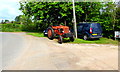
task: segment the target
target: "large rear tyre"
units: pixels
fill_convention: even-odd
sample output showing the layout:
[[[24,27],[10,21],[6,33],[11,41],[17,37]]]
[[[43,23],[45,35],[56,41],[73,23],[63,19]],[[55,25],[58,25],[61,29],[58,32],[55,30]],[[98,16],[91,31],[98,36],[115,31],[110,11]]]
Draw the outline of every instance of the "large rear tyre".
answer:
[[[74,39],[74,34],[71,38],[70,36],[70,41],[72,41],[73,42],[75,38]]]
[[[54,38],[54,30],[50,27],[48,27],[48,38],[51,40],[55,39]]]
[[[61,35],[59,35],[58,39],[58,43],[62,44],[63,40]]]

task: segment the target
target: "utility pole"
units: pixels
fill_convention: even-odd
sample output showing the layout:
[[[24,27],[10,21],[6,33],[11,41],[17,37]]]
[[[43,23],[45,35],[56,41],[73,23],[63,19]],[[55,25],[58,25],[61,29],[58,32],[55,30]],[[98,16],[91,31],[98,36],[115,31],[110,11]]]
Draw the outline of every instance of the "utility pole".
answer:
[[[76,21],[75,8],[75,4],[74,0],[72,0],[73,2],[73,16],[74,28],[75,37],[77,38],[77,32]]]

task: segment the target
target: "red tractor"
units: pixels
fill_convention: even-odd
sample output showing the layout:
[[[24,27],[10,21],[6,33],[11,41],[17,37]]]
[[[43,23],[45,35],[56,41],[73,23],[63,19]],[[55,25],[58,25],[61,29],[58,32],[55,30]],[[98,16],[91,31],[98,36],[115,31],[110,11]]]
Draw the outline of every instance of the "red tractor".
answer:
[[[74,35],[71,31],[70,33],[70,30],[68,26],[59,25],[61,26],[52,26],[48,27],[47,31],[48,29],[48,38],[52,40],[57,36],[58,36],[58,41],[61,45],[63,41],[63,38],[68,38],[69,36],[70,40],[70,41],[74,41]]]

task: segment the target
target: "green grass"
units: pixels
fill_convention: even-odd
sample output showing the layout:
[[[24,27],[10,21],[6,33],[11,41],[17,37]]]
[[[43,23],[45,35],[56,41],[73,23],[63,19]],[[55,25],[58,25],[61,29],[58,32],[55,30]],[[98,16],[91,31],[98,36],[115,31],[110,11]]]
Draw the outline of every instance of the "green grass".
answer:
[[[82,44],[111,44],[118,45],[118,41],[113,40],[111,39],[105,38],[101,38],[98,40],[88,40],[78,39],[80,38],[76,39],[75,40],[74,42],[70,42],[69,39],[70,38],[64,38],[63,41],[63,43],[71,43]],[[41,32],[37,33],[39,32],[31,32],[33,33],[28,33],[26,34],[38,37],[44,37],[43,33]]]
[[[94,44],[111,44],[118,45],[118,41],[113,40],[111,39],[105,38],[101,38],[98,40],[87,40],[79,39],[75,39],[75,41],[73,42],[69,42],[72,43],[81,43]]]
[[[118,41],[113,40],[111,39],[105,38],[101,38],[98,40],[88,40],[78,39],[80,38],[76,39],[75,40],[74,42],[70,42],[69,39],[70,38],[64,38],[63,41],[65,43],[70,43],[83,44],[83,43],[86,44],[84,43],[91,44],[111,44],[118,45]],[[37,33],[39,32],[31,32],[33,33],[28,33],[26,34],[38,37],[44,37],[43,33],[41,32]]]
[[[30,35],[38,37],[44,37],[43,33],[41,32],[34,32],[30,33],[27,33],[27,35]]]

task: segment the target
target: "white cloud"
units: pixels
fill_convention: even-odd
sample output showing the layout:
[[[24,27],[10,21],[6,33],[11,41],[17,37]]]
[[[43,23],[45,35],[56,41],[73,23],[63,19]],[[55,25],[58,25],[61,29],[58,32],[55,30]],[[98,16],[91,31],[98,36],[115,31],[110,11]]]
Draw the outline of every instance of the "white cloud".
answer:
[[[2,2],[19,2],[21,0],[0,0]]]
[[[0,11],[0,20],[3,19],[7,19],[14,20],[15,17],[21,14],[22,14],[20,10],[19,12],[19,1],[21,0],[0,0],[0,8],[1,6]]]
[[[19,2],[21,0],[9,0],[12,2]]]

